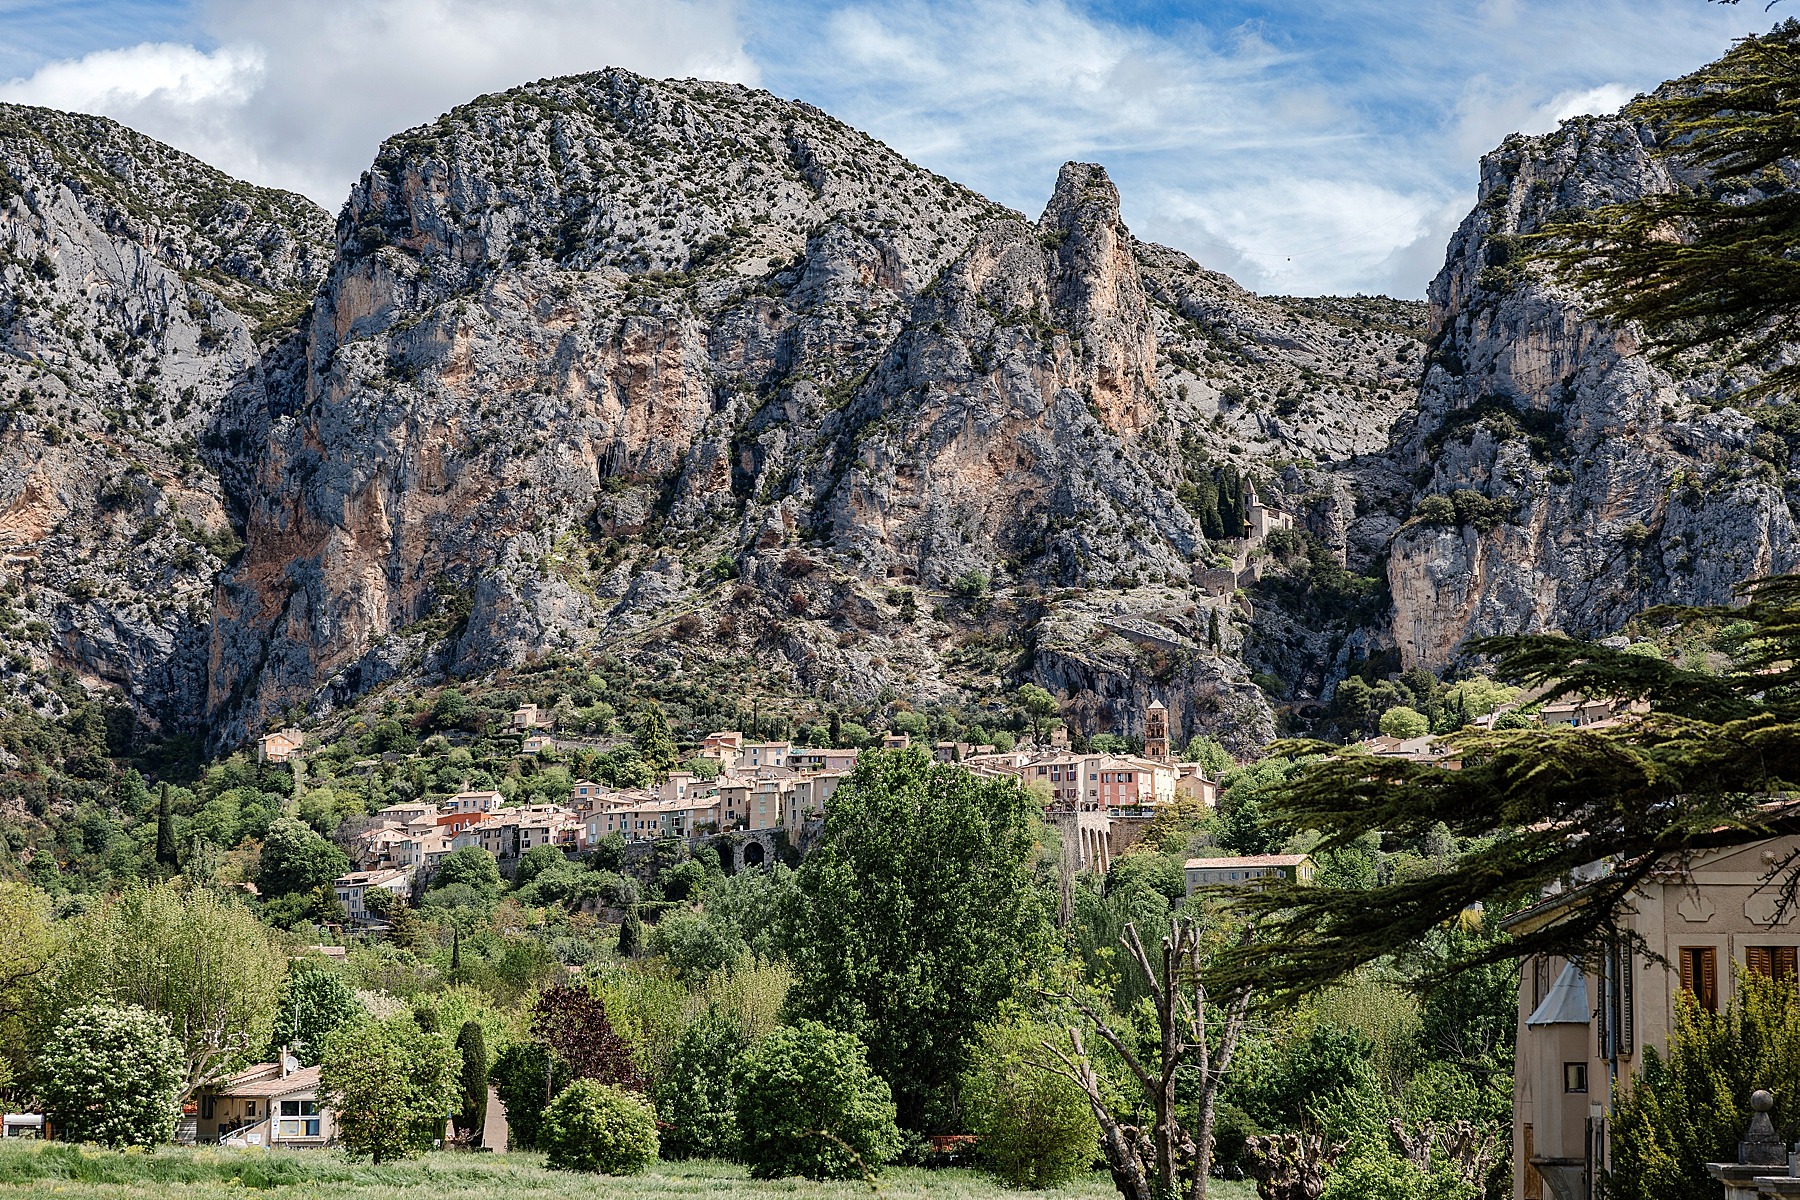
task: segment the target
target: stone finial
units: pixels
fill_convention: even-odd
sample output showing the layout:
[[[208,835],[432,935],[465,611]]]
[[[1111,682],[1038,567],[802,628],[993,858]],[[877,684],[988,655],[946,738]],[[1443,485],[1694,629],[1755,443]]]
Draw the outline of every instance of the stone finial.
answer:
[[[1758,1089],[1748,1098],[1753,1115],[1744,1138],[1739,1144],[1739,1163],[1751,1165],[1785,1165],[1787,1161],[1786,1147],[1777,1134],[1770,1114],[1776,1101],[1768,1090]]]

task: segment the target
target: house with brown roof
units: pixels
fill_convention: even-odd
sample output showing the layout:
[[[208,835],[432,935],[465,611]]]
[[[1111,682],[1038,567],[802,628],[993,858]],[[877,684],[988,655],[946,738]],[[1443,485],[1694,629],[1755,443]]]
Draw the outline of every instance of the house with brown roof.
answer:
[[[322,1148],[332,1143],[335,1133],[330,1114],[319,1101],[319,1067],[300,1067],[297,1061],[284,1053],[278,1062],[255,1065],[220,1084],[203,1089],[199,1097],[197,1133],[198,1140],[234,1146],[277,1148]]]
[[[1309,854],[1268,854],[1230,857],[1188,859],[1184,865],[1186,893],[1190,897],[1201,888],[1220,886],[1251,886],[1280,879],[1292,883],[1311,884],[1316,866]]]
[[[263,736],[259,741],[258,750],[259,761],[278,764],[287,762],[304,747],[305,734],[299,729],[290,727]]]

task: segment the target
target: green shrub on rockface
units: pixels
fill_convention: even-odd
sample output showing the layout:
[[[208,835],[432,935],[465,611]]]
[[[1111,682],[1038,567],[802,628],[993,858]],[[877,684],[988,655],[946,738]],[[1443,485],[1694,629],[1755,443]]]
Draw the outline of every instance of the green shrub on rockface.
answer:
[[[870,1177],[897,1155],[899,1144],[894,1105],[888,1085],[870,1070],[862,1043],[853,1035],[837,1032],[816,1021],[802,1021],[798,1026],[781,1028],[762,1040],[744,1057],[735,1076],[740,1154],[754,1178],[776,1178],[799,1175],[815,1180]]]
[[[110,1147],[146,1146],[169,1141],[173,1135],[184,1074],[182,1051],[163,1017],[137,1006],[89,1005],[68,1012],[54,1030],[38,1058],[38,1090],[49,1116],[65,1140],[96,1143]]]
[[[655,1113],[651,1106],[633,1093],[584,1078],[569,1085],[544,1110],[538,1141],[546,1152],[546,1165],[552,1169],[623,1175],[638,1173],[656,1159],[659,1147]]]

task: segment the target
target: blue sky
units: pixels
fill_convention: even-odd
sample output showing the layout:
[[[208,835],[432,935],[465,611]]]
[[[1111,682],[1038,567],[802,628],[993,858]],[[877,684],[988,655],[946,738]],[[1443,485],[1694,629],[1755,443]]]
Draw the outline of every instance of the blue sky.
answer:
[[[0,98],[106,113],[253,181],[299,189],[334,210],[383,137],[475,95],[535,78],[618,65],[653,75],[697,75],[749,83],[815,103],[927,165],[1035,216],[1063,160],[1101,161],[1120,184],[1127,221],[1140,236],[1173,245],[1263,293],[1375,292],[1418,297],[1442,260],[1444,241],[1472,202],[1477,158],[1511,131],[1542,132],[1573,113],[1610,111],[1632,95],[1716,57],[1734,38],[1774,23],[1758,2],[1730,6],[1691,0],[1320,0],[1303,3],[1158,3],[1147,0],[223,0],[0,0]]]

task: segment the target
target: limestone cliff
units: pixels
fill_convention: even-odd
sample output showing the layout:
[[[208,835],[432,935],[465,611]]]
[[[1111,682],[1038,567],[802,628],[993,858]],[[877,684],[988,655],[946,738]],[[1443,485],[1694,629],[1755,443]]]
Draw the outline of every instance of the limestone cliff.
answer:
[[[724,663],[765,660],[821,696],[970,695],[1024,675],[1099,672],[1097,642],[1021,659],[989,652],[1106,595],[1108,608],[1174,614],[1185,646],[1173,664],[1144,649],[1107,692],[1100,728],[1194,669],[1231,700],[1201,706],[1246,747],[1269,734],[1268,710],[1235,657],[1211,658],[1200,644],[1210,607],[1222,609],[1227,647],[1241,637],[1232,600],[1191,595],[1189,574],[1215,559],[1183,488],[1221,463],[1322,465],[1384,445],[1418,349],[1406,325],[1366,320],[1357,305],[1259,300],[1177,253],[1138,242],[1120,222],[1117,192],[1100,167],[1069,163],[1036,222],[930,173],[812,108],[727,84],[648,81],[616,69],[487,96],[387,142],[339,216],[335,257],[305,329],[303,367],[274,401],[270,443],[251,487],[246,552],[223,586],[212,646],[210,709],[233,738],[290,704],[334,705],[385,679],[418,670],[478,672],[556,650],[624,652],[654,671],[707,669],[725,685]]]
[[[247,186],[199,162],[105,119],[0,104],[0,653],[0,685],[50,714],[58,703],[33,675],[50,666],[71,668],[92,684],[121,687],[146,721],[194,724],[204,712],[207,636],[214,578],[239,545],[228,482],[257,444],[277,355],[260,356],[307,304],[328,260],[328,217],[302,197]]]
[[[1629,331],[1587,318],[1580,298],[1519,264],[1520,238],[1561,210],[1592,207],[1706,181],[1651,153],[1657,133],[1627,112],[1616,117],[1574,119],[1542,138],[1514,137],[1483,159],[1479,203],[1457,232],[1430,292],[1432,349],[1415,419],[1396,441],[1395,464],[1414,481],[1410,521],[1394,536],[1387,574],[1393,598],[1392,635],[1405,665],[1444,666],[1470,635],[1550,629],[1597,637],[1654,603],[1725,603],[1741,579],[1800,566],[1791,439],[1756,423],[1765,410],[1730,407],[1733,382],[1704,370],[1673,374],[1647,362]]]

